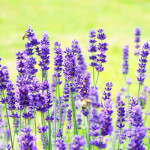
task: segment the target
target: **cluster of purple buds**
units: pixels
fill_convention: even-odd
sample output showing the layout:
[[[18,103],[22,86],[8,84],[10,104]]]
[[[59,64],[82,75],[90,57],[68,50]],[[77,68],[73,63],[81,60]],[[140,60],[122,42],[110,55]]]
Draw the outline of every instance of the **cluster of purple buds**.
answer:
[[[81,76],[81,82],[82,80],[81,86],[79,90],[79,95],[82,100],[88,98],[89,97],[90,85],[90,73],[86,72],[86,74],[85,72],[82,78]]]
[[[70,109],[68,109],[67,114],[68,125],[67,128],[70,129],[71,129],[72,125],[72,110]]]
[[[27,127],[23,128],[25,129],[22,129],[23,134],[19,139],[20,149],[23,150],[27,150],[28,149],[33,150],[37,150],[37,148],[34,144],[36,140],[36,138],[32,135],[29,133],[33,130]]]
[[[66,79],[69,80],[70,80],[76,76],[77,74],[76,68],[77,70],[76,63],[76,57],[73,52],[72,49],[68,48],[67,47],[65,52],[64,50],[65,55],[64,62],[64,66],[63,64],[64,68],[63,71]]]
[[[41,126],[43,127],[38,127],[39,131],[38,132],[42,134],[43,134],[47,131],[48,127],[49,126]]]
[[[121,99],[121,97],[122,93],[118,93],[117,98],[116,96],[117,108],[117,126],[120,130],[121,129],[125,126],[124,121],[125,123],[125,104]]]
[[[139,62],[139,66],[137,70],[137,81],[140,82],[138,83],[142,85],[146,77],[145,76],[146,69],[147,57],[149,53],[150,46],[149,46],[148,42],[144,44],[140,54]]]
[[[128,45],[125,45],[123,48],[123,59],[122,68],[122,72],[124,75],[128,74],[128,67],[129,69],[128,62],[129,49]]]
[[[75,135],[74,140],[73,138],[73,142],[71,142],[69,146],[69,150],[83,150],[82,147],[86,145],[86,140],[82,137],[84,136]]]
[[[15,95],[14,86],[11,81],[9,81],[6,86],[6,100],[8,104],[8,110],[15,110],[16,108],[15,104],[16,102]]]
[[[40,65],[42,72],[43,70],[43,76],[46,80],[47,77],[46,72],[49,68],[48,66],[50,62],[49,58],[50,56],[49,57],[50,52],[49,47],[50,46],[48,34],[45,32],[44,31],[43,38],[40,42],[40,45],[38,50],[37,51],[38,55],[40,56],[41,60],[39,63],[39,67]]]
[[[145,148],[143,144],[143,139],[145,138],[146,134],[146,130],[143,125],[142,113],[140,105],[138,105],[137,100],[133,98],[131,98],[130,101],[130,114],[129,121],[132,127],[132,129],[128,131],[127,135],[130,139],[130,141],[127,149],[129,150],[133,150],[137,149],[144,150]]]
[[[61,44],[57,42],[54,43],[54,48],[56,56],[55,55],[54,62],[54,67],[55,65],[54,69],[57,73],[57,78],[56,76],[57,80],[57,84],[60,84],[59,79],[61,76],[62,67],[63,59],[62,52],[61,47],[60,49]]]
[[[140,28],[136,28],[135,31],[135,41],[134,39],[135,44],[135,48],[134,55],[140,55],[140,41],[141,29]]]
[[[91,101],[91,103],[92,107],[99,108],[101,106],[99,100],[98,92],[98,88],[97,87],[93,87],[93,85],[90,89],[89,98]]]
[[[25,53],[29,56],[33,55],[34,53],[34,49],[38,49],[39,41],[38,41],[36,36],[34,32],[33,31],[32,27],[30,25],[27,30],[26,31],[26,32],[23,37],[23,39],[27,38],[29,42],[27,42],[25,46],[26,50],[25,48]]]
[[[56,143],[56,150],[66,150],[67,146],[64,141],[63,139],[59,138],[57,138]]]
[[[92,52],[92,56],[89,57],[90,60],[92,60],[91,64],[89,65],[93,67],[97,66],[96,59],[97,58],[96,53],[97,52],[96,43],[97,42],[96,39],[96,33],[94,29],[91,29],[89,33],[89,37],[90,37],[88,50],[91,54]]]
[[[108,44],[109,43],[103,42],[106,38],[106,36],[104,32],[103,34],[103,29],[100,29],[96,32],[98,32],[97,37],[100,41],[97,46],[97,52],[98,50],[99,54],[97,54],[97,60],[96,58],[97,64],[97,66],[95,67],[98,72],[102,72],[104,70],[103,63],[107,62],[106,61],[106,57],[105,52],[109,49],[107,48]]]
[[[7,84],[9,80],[9,74],[6,66],[1,66],[0,64],[0,94],[1,96],[1,92],[6,89]],[[0,60],[1,60],[1,59],[0,58]]]
[[[112,86],[113,86],[112,82],[107,82],[106,85],[105,89],[103,93],[103,97],[102,97],[104,101],[109,100],[109,99],[112,100],[110,99],[111,95]]]

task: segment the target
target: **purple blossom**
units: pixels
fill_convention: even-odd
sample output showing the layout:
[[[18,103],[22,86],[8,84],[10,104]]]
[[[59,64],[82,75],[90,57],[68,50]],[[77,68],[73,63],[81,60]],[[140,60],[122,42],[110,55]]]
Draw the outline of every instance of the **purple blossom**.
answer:
[[[122,93],[118,93],[116,101],[117,103],[117,126],[120,130],[121,129],[125,126],[124,121],[125,123],[125,104],[121,99],[121,97]]]
[[[67,146],[64,141],[63,139],[59,138],[57,138],[56,143],[56,150],[66,150]]]
[[[135,41],[134,39],[135,44],[135,48],[134,55],[139,55],[140,53],[140,43],[141,29],[140,28],[136,28],[135,31]]]
[[[109,100],[111,96],[111,94],[112,86],[113,86],[112,82],[107,82],[106,85],[105,89],[103,93],[103,97],[102,97],[104,101]]]
[[[37,49],[38,55],[39,55],[41,59],[39,63],[39,67],[40,65],[42,72],[43,70],[43,77],[46,78],[46,71],[50,68],[48,66],[50,62],[49,58],[50,56],[49,57],[50,52],[49,47],[50,46],[48,34],[45,32],[44,31],[43,38],[40,42],[40,45],[38,51]]]
[[[44,134],[44,132],[46,132],[48,128],[48,126],[41,126],[43,127],[38,127],[39,131],[38,132],[42,134]]]
[[[19,139],[20,149],[23,150],[27,150],[28,149],[33,150],[37,150],[37,148],[38,147],[34,146],[34,142],[36,141],[36,138],[32,135],[30,133],[32,129],[25,127],[26,128],[22,129],[23,134]]]
[[[97,60],[96,58],[97,65],[95,67],[98,72],[102,72],[104,69],[105,68],[101,65],[106,62],[106,57],[105,52],[109,49],[107,48],[108,44],[109,43],[105,43],[102,41],[106,39],[106,36],[104,32],[103,34],[103,29],[100,29],[96,32],[98,32],[97,37],[100,41],[97,46],[97,50],[99,53],[97,55]]]
[[[123,50],[123,59],[122,68],[122,72],[124,75],[128,74],[128,67],[129,69],[128,60],[129,51],[129,47],[130,46],[126,45],[124,46],[122,52]]]
[[[88,50],[91,54],[92,52],[92,56],[89,57],[92,62],[91,62],[90,66],[95,67],[97,65],[96,60],[97,57],[95,53],[97,52],[96,43],[96,33],[94,29],[91,29],[89,33],[89,37],[90,37]]]
[[[74,142],[71,142],[69,146],[69,150],[83,150],[83,148],[82,147],[86,145],[86,140],[82,137],[84,136],[75,135],[73,141]]]
[[[137,81],[140,83],[138,84],[143,84],[143,83],[145,79],[146,65],[147,61],[147,57],[149,53],[149,46],[148,42],[144,44],[140,54],[139,62],[139,66],[137,70]]]
[[[30,56],[34,54],[34,49],[37,49],[39,44],[39,41],[38,41],[36,36],[34,32],[33,31],[32,27],[30,26],[28,26],[28,30],[27,28],[25,35],[24,33],[23,39],[26,38],[28,39],[28,41],[25,46],[26,50],[25,48],[25,53]]]

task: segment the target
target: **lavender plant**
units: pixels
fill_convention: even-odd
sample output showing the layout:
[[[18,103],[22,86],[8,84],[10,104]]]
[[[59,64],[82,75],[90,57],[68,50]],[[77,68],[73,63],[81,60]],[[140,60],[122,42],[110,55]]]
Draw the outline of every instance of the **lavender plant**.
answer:
[[[88,50],[90,54],[90,65],[92,68],[92,73],[87,70],[88,66],[84,60],[84,56],[82,54],[82,50],[77,40],[73,40],[71,46],[63,49],[57,40],[54,44],[54,50],[55,54],[54,59],[54,70],[50,66],[50,42],[48,34],[44,32],[42,39],[39,41],[30,25],[24,35],[22,40],[26,40],[25,49],[16,53],[17,65],[16,69],[18,74],[15,84],[10,80],[8,70],[6,66],[0,64],[0,100],[1,104],[0,109],[0,149],[19,150],[35,150],[39,149],[52,150],[81,150],[114,149],[121,150],[125,149],[132,150],[142,150],[146,149],[150,150],[150,142],[148,122],[149,116],[150,88],[145,85],[146,73],[146,65],[148,60],[149,48],[148,42],[141,48],[139,43],[141,34],[140,28],[136,28],[135,33],[135,41],[136,55],[139,55],[139,63],[137,71],[138,93],[136,96],[130,90],[130,88],[132,81],[128,76],[129,68],[129,46],[127,45],[123,47],[123,54],[122,73],[125,77],[125,83],[118,94],[115,102],[113,99],[114,92],[112,88],[115,83],[107,82],[103,94],[101,88],[99,89],[97,85],[100,72],[104,71],[104,63],[106,63],[106,52],[108,49],[108,43],[105,42],[106,36],[103,29],[98,29],[97,32],[92,28],[88,36],[90,37]],[[50,80],[48,70],[53,72],[52,80]],[[39,72],[41,72],[41,77],[37,76]],[[144,87],[142,91],[142,84]]]

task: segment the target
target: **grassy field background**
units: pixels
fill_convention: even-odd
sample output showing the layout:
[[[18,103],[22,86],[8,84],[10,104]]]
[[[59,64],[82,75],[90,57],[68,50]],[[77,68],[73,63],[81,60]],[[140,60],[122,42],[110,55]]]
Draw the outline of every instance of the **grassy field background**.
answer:
[[[7,65],[9,69],[10,75],[12,80],[15,81],[16,77],[16,52],[19,50],[23,50],[25,42],[21,39],[25,31],[28,27],[28,25],[32,25],[35,32],[39,39],[42,37],[43,31],[47,31],[49,33],[51,46],[51,68],[49,78],[50,78],[53,71],[53,47],[54,41],[58,40],[62,45],[64,51],[65,46],[66,47],[71,45],[71,41],[75,39],[79,40],[87,64],[89,64],[87,49],[89,39],[88,34],[91,28],[98,29],[103,28],[107,36],[107,41],[109,44],[109,49],[107,52],[107,63],[103,66],[105,66],[105,70],[100,76],[98,84],[101,92],[102,92],[107,81],[112,81],[114,85],[113,90],[113,97],[115,97],[116,93],[123,84],[123,80],[124,78],[121,73],[122,53],[122,46],[129,43],[130,51],[130,58],[129,63],[130,67],[129,76],[133,79],[133,84],[131,90],[132,93],[136,93],[136,78],[135,78],[137,63],[137,58],[133,57],[134,35],[134,29],[137,27],[141,27],[142,31],[142,35],[141,39],[142,43],[149,41],[150,37],[150,1],[148,0],[88,0],[31,0],[19,0],[0,0],[0,56],[2,59],[2,63]],[[87,70],[91,71],[90,66]],[[150,82],[149,80],[146,81]]]
[[[107,81],[112,81],[114,85],[112,92],[113,97],[115,100],[116,93],[119,91],[120,87],[124,85],[123,80],[125,79],[121,73],[122,53],[122,47],[126,44],[130,46],[129,75],[133,81],[130,91],[131,95],[136,96],[137,91],[136,78],[137,58],[133,55],[134,43],[134,29],[137,27],[141,27],[142,32],[141,41],[142,44],[150,39],[150,0],[42,0],[0,0],[0,56],[2,59],[2,64],[7,65],[9,70],[11,79],[15,82],[16,76],[17,75],[16,68],[16,52],[24,49],[24,45],[26,41],[22,41],[22,37],[28,27],[28,25],[32,25],[34,32],[40,40],[44,31],[48,31],[50,37],[51,51],[51,62],[49,74],[49,78],[51,81],[51,76],[53,72],[53,60],[54,54],[53,47],[55,40],[59,41],[62,45],[63,49],[66,47],[71,45],[71,41],[75,39],[79,41],[85,57],[85,61],[89,64],[88,54],[87,49],[89,39],[88,34],[91,28],[98,29],[103,28],[105,33],[107,37],[107,41],[109,45],[109,49],[107,52],[107,63],[103,65],[105,66],[105,70],[100,75],[98,83],[99,89],[99,93],[101,96]],[[150,79],[147,79],[147,86],[150,82]],[[150,68],[150,64],[149,62],[146,69]],[[92,71],[92,70],[88,65],[88,71]]]

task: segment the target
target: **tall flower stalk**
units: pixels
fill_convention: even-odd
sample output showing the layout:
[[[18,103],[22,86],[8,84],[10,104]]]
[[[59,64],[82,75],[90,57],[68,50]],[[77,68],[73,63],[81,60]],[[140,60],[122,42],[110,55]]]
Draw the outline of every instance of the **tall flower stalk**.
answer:
[[[143,84],[146,77],[145,78],[146,67],[147,61],[147,57],[149,53],[149,47],[150,49],[148,42],[144,44],[140,54],[139,62],[139,66],[137,70],[137,76],[138,86],[138,90],[137,97],[139,103],[139,96],[142,83]]]

